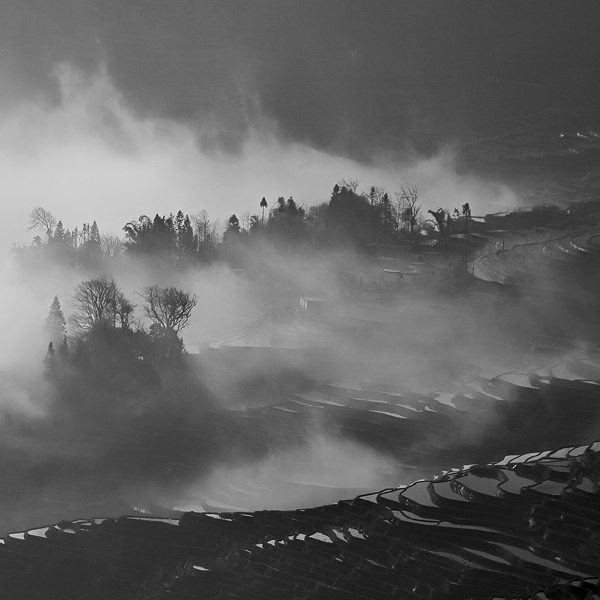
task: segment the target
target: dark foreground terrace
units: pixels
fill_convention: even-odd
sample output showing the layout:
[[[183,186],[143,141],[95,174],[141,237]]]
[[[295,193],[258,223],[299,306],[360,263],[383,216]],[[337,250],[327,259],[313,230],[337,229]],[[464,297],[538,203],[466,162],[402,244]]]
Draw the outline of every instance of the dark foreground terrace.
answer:
[[[537,600],[599,598],[598,573],[600,562],[600,444],[508,457],[499,462],[454,470],[435,478],[310,509],[245,513],[188,513],[178,520],[131,517],[71,521],[6,536],[0,545],[0,583],[4,598],[29,600],[90,598],[137,599],[239,598],[274,599],[401,599],[529,598]]]

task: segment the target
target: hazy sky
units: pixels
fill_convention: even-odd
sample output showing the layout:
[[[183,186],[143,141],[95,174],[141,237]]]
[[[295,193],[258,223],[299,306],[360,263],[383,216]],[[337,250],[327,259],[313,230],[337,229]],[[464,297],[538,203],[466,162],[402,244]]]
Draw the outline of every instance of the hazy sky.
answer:
[[[511,199],[506,190],[483,190],[481,182],[457,180],[452,174],[453,130],[480,125],[495,114],[493,98],[481,109],[478,92],[489,78],[541,86],[540,101],[550,105],[584,88],[595,91],[600,7],[597,2],[440,1],[317,1],[129,0],[3,0],[0,33],[0,202],[10,208],[11,226],[0,233],[18,242],[31,207],[45,205],[70,228],[96,218],[102,230],[118,231],[125,222],[143,213],[208,210],[214,217],[225,218],[233,212],[256,211],[262,195],[270,201],[291,194],[304,205],[326,200],[333,185],[342,177],[358,177],[364,187],[379,184],[391,187],[408,178],[422,187],[426,199],[435,206],[440,181],[448,174],[459,204],[476,194],[483,204]],[[471,122],[472,107],[479,109],[478,123]],[[431,178],[439,183],[428,190]]]

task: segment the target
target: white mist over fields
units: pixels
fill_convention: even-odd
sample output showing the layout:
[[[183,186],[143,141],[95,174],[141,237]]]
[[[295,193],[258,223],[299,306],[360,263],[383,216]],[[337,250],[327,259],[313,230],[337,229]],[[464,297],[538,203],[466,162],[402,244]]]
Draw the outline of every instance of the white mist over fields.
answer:
[[[280,196],[292,196],[304,208],[328,200],[333,185],[343,178],[359,179],[362,191],[379,184],[393,193],[399,183],[408,182],[418,185],[424,209],[443,207],[453,208],[469,202],[475,215],[486,211],[492,205],[514,206],[516,199],[508,187],[489,184],[476,177],[456,174],[454,151],[447,146],[436,158],[420,160],[403,168],[381,159],[381,167],[363,165],[346,158],[332,156],[297,142],[286,142],[278,135],[277,124],[264,120],[260,129],[255,128],[239,154],[205,153],[198,146],[195,132],[174,121],[140,116],[131,109],[104,69],[88,76],[65,63],[57,67],[52,75],[59,81],[60,98],[54,105],[32,99],[0,114],[0,204],[4,212],[0,224],[0,266],[4,289],[0,317],[5,321],[0,346],[0,358],[5,365],[31,353],[38,357],[39,349],[32,341],[41,329],[54,294],[62,298],[68,314],[68,297],[79,281],[74,275],[64,282],[64,273],[55,279],[47,272],[45,283],[17,280],[14,266],[7,255],[14,244],[29,244],[37,232],[27,231],[29,214],[36,205],[46,208],[70,230],[96,219],[101,232],[122,235],[122,226],[142,215],[167,214],[180,210],[191,215],[206,209],[213,220],[225,221],[232,213],[259,212],[259,200],[265,196],[271,205]],[[206,321],[216,323],[209,306],[232,308],[233,301],[227,299],[228,284],[208,287],[199,282],[201,290],[201,313],[213,316]],[[132,292],[136,283],[118,282]],[[215,335],[215,326],[198,335]],[[229,276],[220,274],[219,282],[227,281]],[[28,314],[25,320],[14,316]]]
[[[272,205],[279,196],[291,196],[304,208],[328,200],[334,184],[343,178],[360,180],[359,189],[367,191],[373,184],[393,192],[400,183],[415,183],[419,188],[424,208],[458,207],[469,201],[475,214],[486,212],[493,206],[512,206],[517,201],[509,188],[487,183],[474,176],[461,176],[456,173],[453,149],[447,147],[434,159],[421,159],[409,166],[399,166],[383,156],[376,166],[363,165],[349,159],[326,154],[301,143],[284,141],[278,133],[277,123],[265,120],[254,128],[238,154],[206,153],[199,148],[196,131],[170,120],[140,116],[132,111],[104,69],[89,77],[67,65],[62,65],[53,72],[59,83],[60,99],[52,105],[32,100],[0,114],[0,202],[5,212],[0,228],[2,247],[29,242],[33,235],[26,232],[28,215],[35,206],[44,206],[69,230],[96,219],[101,232],[121,234],[123,225],[141,215],[167,214],[180,210],[191,215],[207,209],[212,219],[226,220],[231,214],[258,213],[260,199],[264,196]],[[197,125],[200,130],[214,126],[206,120]]]
[[[96,426],[93,407],[70,406],[73,422],[64,422],[52,412],[51,389],[41,376],[47,342],[43,328],[53,296],[58,296],[67,319],[72,312],[71,299],[74,288],[89,275],[58,268],[29,277],[18,270],[9,252],[12,244],[29,244],[37,232],[27,231],[29,212],[38,205],[48,210],[70,230],[96,220],[101,233],[122,234],[122,225],[143,215],[166,214],[180,210],[191,215],[206,209],[212,218],[224,221],[232,214],[259,213],[259,201],[264,195],[271,206],[279,196],[292,197],[305,208],[328,200],[334,184],[344,178],[360,180],[359,190],[367,191],[372,184],[386,188],[392,195],[400,183],[417,184],[424,211],[442,206],[451,209],[469,202],[475,215],[487,211],[489,205],[515,205],[516,199],[508,187],[491,185],[477,177],[457,174],[454,148],[446,147],[435,158],[418,160],[402,167],[383,157],[376,168],[283,139],[274,121],[256,124],[238,153],[203,152],[198,143],[198,132],[215,124],[199,123],[196,130],[174,121],[143,116],[131,109],[104,69],[88,77],[66,64],[55,70],[61,95],[54,105],[31,100],[0,115],[0,201],[4,214],[0,222],[0,276],[4,284],[0,305],[0,371],[6,374],[0,389],[0,424],[15,414],[40,425],[40,431],[30,435],[24,469],[14,469],[13,478],[33,503],[36,486],[29,488],[28,468],[45,463],[47,455],[60,457],[66,452],[77,468],[86,469],[88,461],[110,480],[114,469],[119,470],[121,457],[111,456],[113,442],[138,444],[136,457],[157,454],[151,475],[138,472],[134,466],[123,467],[126,479],[139,476],[140,497],[154,486],[176,496],[172,505],[193,500],[195,482],[228,477],[229,471],[248,479],[289,475],[299,483],[371,489],[383,486],[396,467],[390,458],[364,444],[315,429],[302,446],[275,448],[275,459],[258,451],[239,460],[204,456],[198,433],[189,434],[189,453],[197,452],[200,473],[188,488],[168,487],[161,478],[179,458],[175,429],[165,425],[165,417],[179,424],[180,406],[162,407],[145,421],[152,435],[142,432],[130,442],[129,418],[133,423],[146,408],[135,405],[106,410],[108,437],[100,431],[94,447],[80,430]],[[224,266],[208,267],[183,275],[148,267],[113,274],[125,295],[138,305],[135,317],[143,321],[136,292],[148,285],[175,285],[198,296],[198,304],[183,338],[189,344],[198,344],[239,331],[241,325],[263,316],[269,306],[253,284]],[[242,368],[238,374],[207,373],[205,384],[215,396],[220,388],[210,378],[228,377],[234,390],[252,377]],[[302,266],[291,259],[280,266],[296,287],[310,289],[314,282],[301,280]],[[310,490],[303,495],[275,499],[270,506],[282,508],[311,503]],[[72,467],[57,461],[55,478],[48,487],[58,496],[63,475]],[[196,415],[196,400],[185,400],[182,414]],[[65,440],[53,437],[52,418],[60,422]],[[23,441],[7,436],[7,448],[20,452]],[[347,355],[356,361],[352,348],[338,350],[335,358],[341,361]],[[158,446],[153,435],[163,435],[175,448]],[[264,363],[254,376],[271,374],[274,364]],[[421,339],[424,333],[416,326],[407,333],[407,338]],[[260,497],[256,507],[264,506],[265,498]],[[207,472],[211,459],[216,464]],[[241,439],[240,453],[246,450]]]

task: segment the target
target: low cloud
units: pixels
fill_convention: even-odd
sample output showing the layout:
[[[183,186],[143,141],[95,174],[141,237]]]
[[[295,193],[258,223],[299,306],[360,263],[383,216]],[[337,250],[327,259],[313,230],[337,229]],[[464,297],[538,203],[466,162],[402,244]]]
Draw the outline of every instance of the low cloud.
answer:
[[[271,205],[279,195],[291,196],[305,206],[328,200],[333,185],[343,178],[359,178],[361,191],[378,184],[393,192],[401,181],[418,184],[424,208],[457,207],[469,201],[476,215],[486,203],[510,203],[516,201],[508,188],[487,186],[482,179],[457,175],[452,147],[444,150],[439,156],[402,166],[382,157],[379,167],[367,166],[348,159],[327,154],[300,142],[284,142],[274,123],[262,120],[260,129],[254,128],[238,154],[202,153],[197,130],[167,119],[141,117],[129,106],[104,69],[90,77],[65,64],[54,71],[60,88],[60,103],[28,102],[0,117],[0,198],[6,212],[0,224],[0,238],[4,255],[13,243],[29,242],[34,233],[26,231],[29,211],[35,206],[44,206],[71,229],[96,219],[102,233],[121,233],[122,225],[142,214],[164,214],[180,209],[192,215],[205,208],[213,218],[225,219],[232,213],[259,212],[259,201],[264,195]],[[122,427],[107,437],[99,431],[97,446],[89,445],[81,432],[93,421],[82,407],[79,396],[73,399],[74,426],[50,410],[53,397],[42,377],[42,364],[47,344],[42,328],[54,295],[58,296],[68,317],[73,288],[89,275],[52,269],[35,278],[27,278],[9,256],[0,262],[3,292],[0,302],[0,371],[9,372],[0,386],[2,418],[17,414],[26,428],[35,423],[39,428],[22,437],[19,427],[3,426],[2,431],[18,433],[5,441],[7,452],[21,453],[24,438],[30,441],[28,455],[13,470],[14,489],[37,498],[39,490],[47,489],[60,498],[64,482],[72,482],[72,472],[87,471],[90,457],[96,461],[98,473],[110,480],[114,470],[128,483],[138,476],[142,491],[153,484],[153,477],[134,464],[121,465],[121,451],[131,452],[151,473],[159,463],[164,469],[155,486],[160,489],[172,462],[187,452],[203,457],[202,469],[219,463],[192,431],[172,453],[157,447],[155,433],[176,446],[183,436],[166,426],[164,409],[148,417],[149,439],[131,440],[130,422],[120,413],[108,415]],[[240,330],[242,320],[248,322],[265,313],[264,299],[244,278],[221,266],[204,269],[193,277],[142,270],[114,274],[127,296],[136,302],[134,292],[149,284],[174,285],[198,294],[200,300],[185,340],[192,345]],[[232,461],[211,476],[229,478],[228,469],[242,469],[241,474],[256,473],[261,477],[295,477],[295,484],[334,481],[342,488],[378,488],[388,484],[380,469],[387,470],[388,460],[356,443],[340,439],[308,438],[306,444],[297,448],[274,448],[274,456],[258,453],[248,470]],[[300,266],[291,260],[282,267],[301,294],[311,287],[311,281],[302,281]],[[314,497],[306,485],[307,496],[281,497],[279,507],[324,501],[330,497]],[[62,517],[62,504],[53,514],[31,500],[29,508],[46,521]],[[126,510],[118,482],[107,484],[106,492],[119,496],[112,510],[117,514]],[[32,468],[42,469],[50,482],[28,480]],[[273,363],[261,364],[254,379],[273,372]],[[159,455],[150,466],[144,462],[151,449]],[[15,496],[14,503],[5,505],[9,516],[22,499]],[[88,491],[73,490],[77,502],[83,502]],[[172,407],[170,417],[179,424],[182,412]],[[6,522],[26,522],[26,506],[22,514]],[[206,385],[213,396],[219,388],[207,378]],[[48,466],[48,448],[59,457]],[[183,406],[195,419],[195,403]],[[55,419],[59,421],[65,435],[57,436]],[[235,393],[237,379],[227,372]],[[81,447],[85,461],[72,449]],[[66,463],[62,453],[74,451]],[[242,371],[242,382],[251,377]]]
[[[177,499],[169,499],[167,492],[159,501],[170,507],[186,510],[201,511],[211,507],[223,510],[233,509],[248,510],[288,510],[325,504],[391,485],[398,485],[400,474],[392,459],[366,446],[345,439],[328,436],[315,431],[295,447],[273,448],[269,455],[245,465],[216,465],[206,476],[178,491]]]
[[[164,214],[181,209],[185,213],[194,214],[205,208],[213,218],[226,219],[233,213],[258,212],[260,199],[264,196],[272,205],[279,196],[293,195],[298,203],[307,206],[328,200],[334,184],[344,178],[356,178],[365,192],[373,185],[380,185],[393,192],[401,182],[418,184],[425,208],[455,207],[469,201],[477,215],[495,205],[514,205],[516,199],[508,187],[490,184],[474,176],[461,176],[456,173],[453,149],[448,146],[436,157],[401,166],[383,155],[377,166],[364,165],[350,159],[332,155],[298,142],[283,142],[274,122],[263,119],[251,131],[240,152],[232,154],[217,150],[206,155],[198,143],[202,130],[217,126],[208,119],[191,127],[166,119],[140,117],[129,105],[103,68],[89,76],[64,63],[53,71],[60,90],[60,103],[27,102],[4,114],[0,121],[0,174],[3,183],[0,198],[7,211],[0,228],[5,250],[12,243],[24,243],[33,237],[26,232],[27,218],[32,208],[40,205],[49,210],[69,229],[96,219],[102,232],[120,233],[124,224],[142,214]]]

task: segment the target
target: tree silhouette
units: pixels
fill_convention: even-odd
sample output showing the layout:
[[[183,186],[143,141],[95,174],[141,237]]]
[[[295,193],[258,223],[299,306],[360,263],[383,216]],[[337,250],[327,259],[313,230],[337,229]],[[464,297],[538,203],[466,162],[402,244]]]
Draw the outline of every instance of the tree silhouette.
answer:
[[[143,309],[147,317],[151,320],[153,324],[164,330],[168,330],[178,333],[188,324],[193,309],[196,305],[198,299],[196,295],[185,292],[174,287],[160,288],[156,285],[144,288],[138,295],[144,300]]]
[[[111,234],[101,234],[101,249],[104,256],[112,258],[116,258],[120,257],[123,251],[124,247],[124,243],[123,239],[115,235]]]
[[[83,331],[91,329],[94,325],[101,324],[116,327],[118,321],[122,329],[128,329],[130,321],[130,316],[135,306],[127,300],[112,277],[103,276],[84,281],[77,286],[73,295],[73,306],[76,311],[72,318],[73,322],[77,328]]]
[[[57,369],[57,361],[53,343],[51,341],[48,346],[47,352],[44,361],[44,375],[53,379],[56,375]]]
[[[262,210],[262,220],[261,222],[263,228],[264,226],[264,216],[265,208],[267,208],[268,204],[265,197],[263,197],[260,203],[260,206]]]
[[[402,185],[396,193],[398,199],[402,206],[402,213],[404,221],[408,224],[411,236],[415,233],[422,207],[418,202],[419,196],[417,185],[409,184],[407,185]]]
[[[193,217],[195,228],[195,239],[197,243],[198,255],[199,259],[204,261],[211,260],[216,257],[217,241],[217,224],[211,220],[207,211],[203,210]]]
[[[140,216],[138,220],[127,223],[123,228],[126,239],[126,250],[134,254],[149,256],[153,256],[160,255],[164,257],[172,256],[177,247],[177,232],[172,216],[167,217],[156,214],[153,220],[145,215]]]
[[[101,243],[101,239],[99,231],[99,229],[95,220],[94,220],[90,229],[90,240],[100,245]]]
[[[440,208],[436,211],[430,210],[428,211],[434,218],[436,222],[439,235],[443,239],[447,238],[449,233],[450,227],[450,221],[451,217],[447,209]]]
[[[305,217],[305,209],[297,204],[291,195],[286,201],[283,196],[278,198],[276,208],[271,211],[268,224],[269,233],[275,244],[282,246],[290,247],[306,240],[307,236]]]
[[[343,244],[348,244],[358,247],[363,246],[374,241],[375,237],[375,229],[377,225],[379,207],[372,205],[370,199],[366,196],[357,194],[344,186],[341,188],[336,184],[333,189],[327,212],[327,236],[329,243],[334,245]]]
[[[224,234],[231,234],[235,235],[240,233],[240,223],[238,217],[234,212],[228,220],[227,228]]]
[[[45,230],[49,240],[52,236],[54,228],[57,222],[55,217],[48,210],[38,206],[33,209],[29,217],[29,226],[28,230],[39,229]]]
[[[472,216],[471,209],[469,203],[466,203],[462,205],[462,213],[464,220],[464,232],[467,233],[469,232],[469,224],[471,220]]]
[[[48,335],[53,345],[58,345],[64,339],[66,332],[66,321],[62,311],[60,302],[57,296],[55,296],[50,307],[49,313],[46,319],[44,330]]]

